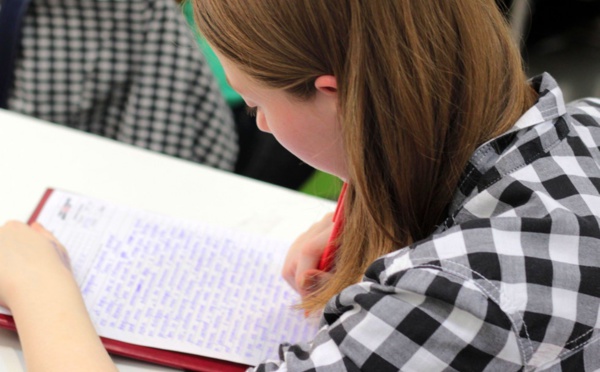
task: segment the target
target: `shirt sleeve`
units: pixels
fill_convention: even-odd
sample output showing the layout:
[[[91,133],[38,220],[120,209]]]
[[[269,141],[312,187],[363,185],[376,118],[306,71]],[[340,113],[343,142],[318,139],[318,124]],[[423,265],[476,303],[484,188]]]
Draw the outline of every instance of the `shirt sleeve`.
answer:
[[[430,371],[453,370],[490,370],[515,371],[522,368],[523,352],[514,324],[510,317],[471,280],[453,275],[432,266],[409,269],[390,277],[383,283],[365,282],[349,287],[329,302],[324,314],[324,324],[312,343],[287,346],[281,346],[281,361],[268,361],[256,367],[254,371],[372,371],[423,370]]]

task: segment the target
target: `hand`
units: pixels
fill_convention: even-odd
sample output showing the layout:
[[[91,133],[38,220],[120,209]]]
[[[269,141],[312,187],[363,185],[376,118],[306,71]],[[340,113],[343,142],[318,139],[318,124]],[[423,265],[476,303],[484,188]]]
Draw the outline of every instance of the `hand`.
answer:
[[[18,296],[25,296],[34,294],[41,290],[46,291],[51,290],[54,283],[58,289],[64,280],[73,281],[67,252],[52,234],[43,228],[40,224],[34,223],[31,227],[21,222],[11,221],[0,227],[0,305],[10,308],[13,300]]]
[[[333,229],[333,213],[328,213],[318,222],[314,224],[305,232],[299,236],[291,246],[287,254],[285,262],[283,266],[282,274],[285,280],[303,297],[311,293],[317,283],[330,277],[332,275],[318,269],[318,265]]]
[[[28,371],[117,371],[115,367],[102,344],[90,319],[78,286],[71,273],[67,253],[54,236],[37,223],[30,227],[20,222],[9,222],[0,228],[0,304],[10,309],[16,323]]]

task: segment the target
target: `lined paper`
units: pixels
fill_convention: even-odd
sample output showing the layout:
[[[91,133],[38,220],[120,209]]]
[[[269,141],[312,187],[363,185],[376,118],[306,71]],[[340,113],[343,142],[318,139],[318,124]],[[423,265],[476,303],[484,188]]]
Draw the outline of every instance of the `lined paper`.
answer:
[[[47,201],[37,220],[57,237],[68,250],[75,278],[82,291],[86,305],[99,334],[104,337],[141,345],[207,356],[252,365],[277,356],[278,345],[283,342],[295,343],[312,339],[318,329],[315,320],[307,319],[297,310],[290,307],[300,300],[280,276],[280,270],[290,243],[195,221],[177,219],[55,189]]]

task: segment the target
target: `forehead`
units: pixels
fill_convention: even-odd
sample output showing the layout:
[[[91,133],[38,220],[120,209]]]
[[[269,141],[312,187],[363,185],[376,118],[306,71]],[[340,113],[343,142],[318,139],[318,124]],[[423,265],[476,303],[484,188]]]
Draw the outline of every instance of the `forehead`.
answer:
[[[215,49],[215,54],[219,60],[223,68],[225,74],[225,78],[227,82],[234,90],[239,91],[239,90],[249,86],[256,86],[257,82],[252,79],[238,67],[235,63],[224,56],[219,52]]]

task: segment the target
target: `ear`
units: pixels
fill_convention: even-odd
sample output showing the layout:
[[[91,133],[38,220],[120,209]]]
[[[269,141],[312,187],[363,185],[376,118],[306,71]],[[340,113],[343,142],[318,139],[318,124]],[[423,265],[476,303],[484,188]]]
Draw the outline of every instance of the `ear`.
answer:
[[[336,78],[332,75],[320,75],[315,81],[315,88],[320,92],[324,93],[328,95],[337,95],[337,83]]]

